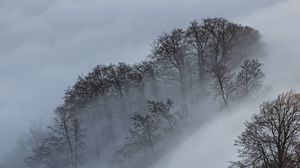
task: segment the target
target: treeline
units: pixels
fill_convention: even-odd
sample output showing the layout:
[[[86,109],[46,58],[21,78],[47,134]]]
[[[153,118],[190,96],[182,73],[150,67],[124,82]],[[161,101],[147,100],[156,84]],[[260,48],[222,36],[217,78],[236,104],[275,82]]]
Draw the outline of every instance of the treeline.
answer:
[[[203,108],[196,112],[188,109],[196,106],[204,98],[216,97],[221,108],[229,108],[232,103],[246,96],[260,86],[264,75],[261,69],[263,65],[257,61],[261,54],[263,45],[260,41],[261,36],[258,31],[250,27],[236,24],[222,18],[208,18],[201,21],[192,21],[186,30],[177,28],[168,33],[162,33],[152,44],[152,51],[150,55],[145,61],[132,65],[124,63],[105,65],[98,65],[85,75],[79,77],[75,84],[65,91],[62,105],[56,108],[53,123],[49,124],[46,129],[34,128],[21,144],[25,141],[27,145],[23,151],[24,167],[33,168],[65,168],[69,167],[76,168],[92,159],[118,167],[138,167],[142,162],[144,168],[164,153],[155,147],[167,139],[183,132],[187,125],[193,125],[186,120],[194,113],[205,113]],[[139,159],[128,159],[138,155]]]

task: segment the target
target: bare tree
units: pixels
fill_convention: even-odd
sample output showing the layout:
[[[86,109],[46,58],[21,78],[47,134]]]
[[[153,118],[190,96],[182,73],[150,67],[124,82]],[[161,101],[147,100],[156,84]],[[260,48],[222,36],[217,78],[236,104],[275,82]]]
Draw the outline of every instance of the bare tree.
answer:
[[[108,80],[109,70],[109,69],[107,66],[103,65],[97,65],[92,71],[92,73],[89,73],[89,76],[91,76],[93,82],[92,83],[91,90],[92,88],[92,93],[96,94],[94,97],[98,98],[100,96],[105,96],[109,90],[109,89],[111,86]]]
[[[72,166],[72,168],[77,168],[80,161],[79,157],[80,153],[83,148],[83,143],[82,139],[83,135],[83,130],[81,129],[79,120],[75,114],[71,111],[70,112],[66,104],[62,106],[58,107],[55,112],[56,115],[53,126],[49,126],[49,133],[48,142],[56,142],[51,145],[54,145],[49,147],[53,147],[65,145],[66,147],[65,155],[68,156],[68,160],[69,160]]]
[[[206,48],[207,58],[207,62],[212,66],[213,66],[219,63],[226,63],[229,69],[233,69],[240,65],[241,62],[252,57],[257,57],[262,50],[263,45],[260,41],[261,36],[259,32],[250,27],[246,26],[242,26],[228,21],[228,20],[221,18],[209,18],[203,20],[203,24],[202,28],[204,32],[208,32],[208,38],[209,36],[208,43]]]
[[[157,133],[158,128],[156,122],[157,124],[157,120],[150,114],[145,114],[137,113],[131,118],[133,122],[132,126],[129,130],[128,135],[129,143],[127,143],[121,151],[121,153],[125,154],[126,156],[130,156],[138,151],[143,148],[147,148],[148,147],[152,151],[153,159],[156,160],[157,158],[156,153],[154,147],[154,142],[158,136]]]
[[[245,123],[246,129],[238,138],[235,145],[239,147],[239,155],[240,161],[234,162],[233,161],[230,167],[245,168],[251,167],[260,168],[284,168],[299,167],[299,161],[298,154],[299,150],[300,120],[300,102],[296,99],[294,91],[289,91],[291,92],[284,93],[278,96],[276,100],[264,102],[261,106],[259,113],[254,115],[250,121]]]
[[[112,65],[108,66],[108,74],[107,79],[111,86],[110,91],[111,95],[118,100],[122,100],[122,99],[127,92],[129,91],[129,87],[130,85],[129,76],[132,70],[132,67],[124,63],[120,63],[117,65]]]
[[[187,111],[183,110],[182,111],[174,109],[173,104],[173,100],[172,102],[169,98],[166,102],[156,101],[148,101],[147,103],[147,107],[150,113],[152,113],[156,119],[160,120],[160,128],[167,128],[166,131],[180,130],[186,116],[185,112]],[[169,126],[164,126],[167,125]]]
[[[31,153],[25,158],[25,162],[28,167],[33,168],[47,168],[64,167],[68,166],[72,163],[71,162],[68,152],[68,147],[61,137],[56,136],[50,132],[46,132],[45,136],[37,143],[36,144],[31,146]]]
[[[227,63],[230,58],[230,50],[233,48],[234,44],[234,38],[236,33],[236,29],[237,25],[232,23],[228,22],[228,20],[221,18],[209,18],[203,20],[203,27],[210,33],[209,54],[209,58],[210,64],[213,66],[222,63],[222,64]]]
[[[158,82],[157,75],[158,77],[158,72],[156,64],[154,61],[144,61],[141,63],[142,69],[145,73],[148,84],[149,82],[150,87],[150,91],[152,94],[152,96],[157,97],[159,96],[160,88]]]
[[[229,105],[229,103],[232,99],[233,94],[235,89],[233,79],[234,75],[229,71],[228,67],[223,64],[221,64],[219,63],[213,67],[211,71],[213,79],[213,81],[212,88],[215,93],[216,97],[220,97],[226,107],[230,106]]]
[[[197,60],[198,74],[200,82],[202,82],[204,73],[207,71],[207,55],[208,47],[210,40],[210,33],[207,28],[206,30],[202,24],[195,20],[191,22],[190,25],[187,30],[186,34],[188,39],[188,43],[192,45],[191,49]]]
[[[248,60],[247,58],[241,66],[241,71],[238,73],[237,78],[237,86],[241,95],[246,95],[253,91],[254,89],[258,88],[261,84],[262,80],[265,75],[262,71],[262,64],[257,61],[258,60],[252,59],[254,60]]]
[[[230,52],[232,58],[229,62],[233,65],[240,65],[245,59],[258,58],[263,52],[263,48],[264,44],[260,41],[261,37],[261,34],[256,30],[248,26],[245,26],[237,25],[235,29],[235,34],[233,42],[233,47]]]
[[[158,40],[154,42],[153,47],[153,54],[152,59],[159,64],[163,68],[160,73],[166,73],[164,77],[170,78],[166,80],[169,80],[172,76],[179,84],[180,91],[184,100],[187,88],[187,81],[189,65],[189,55],[187,54],[188,48],[187,42],[186,35],[185,31],[181,29],[175,29],[170,33],[168,34],[164,33],[160,36],[159,36]]]
[[[46,132],[43,128],[43,124],[41,120],[40,121],[32,123],[30,130],[26,133],[21,135],[18,139],[16,148],[14,148],[6,155],[2,158],[0,165],[1,168],[13,168],[17,167],[28,168],[34,168],[38,166],[29,166],[25,161],[27,157],[28,156],[33,154],[32,149],[36,147],[41,143],[42,139],[46,136]]]
[[[156,77],[155,75],[156,73],[154,69],[154,65],[152,62],[148,61],[143,61],[143,62],[133,65],[132,71],[129,76],[130,81],[133,88],[137,88],[140,100],[141,100],[145,102],[146,98],[146,86],[147,82],[151,82],[153,88],[152,90],[154,91],[154,95],[157,94],[155,90],[158,89],[156,83]]]
[[[151,150],[154,159],[157,158],[155,149],[155,144],[164,137],[170,135],[176,131],[180,131],[184,122],[186,115],[186,111],[182,110],[182,111],[174,109],[172,100],[167,100],[165,103],[160,101],[147,101],[147,111],[145,112],[135,113],[133,117],[131,118],[133,122],[129,130],[127,138],[129,142],[126,144],[120,152],[121,153],[126,156],[131,156],[137,153],[143,148],[147,148]]]

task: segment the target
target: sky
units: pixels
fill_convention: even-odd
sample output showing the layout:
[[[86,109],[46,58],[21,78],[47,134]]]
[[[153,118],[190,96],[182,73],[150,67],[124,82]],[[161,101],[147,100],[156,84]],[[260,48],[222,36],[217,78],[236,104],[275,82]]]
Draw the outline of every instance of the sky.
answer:
[[[0,142],[0,158],[15,145],[17,137],[27,131],[32,122],[42,119],[46,121],[51,118],[53,109],[61,103],[65,89],[74,83],[78,75],[85,74],[97,64],[104,64],[115,63],[120,61],[130,63],[138,62],[150,54],[150,43],[162,32],[167,32],[176,27],[186,27],[191,20],[209,17],[225,17],[231,20],[252,26],[260,31],[264,36],[263,40],[267,43],[267,48],[276,59],[267,59],[266,72],[272,74],[266,79],[268,84],[276,81],[277,85],[272,87],[276,90],[286,89],[294,86],[297,78],[297,66],[293,63],[296,57],[300,34],[292,34],[298,31],[300,26],[297,22],[299,15],[299,2],[295,0],[195,0],[153,0],[149,1],[143,0],[50,0],[0,0],[0,131],[1,135]],[[290,73],[289,77],[294,80],[278,80],[279,77],[286,77],[286,72]],[[276,67],[276,73],[272,73],[275,65],[279,65],[283,63],[282,67]],[[280,71],[285,68],[285,72]]]

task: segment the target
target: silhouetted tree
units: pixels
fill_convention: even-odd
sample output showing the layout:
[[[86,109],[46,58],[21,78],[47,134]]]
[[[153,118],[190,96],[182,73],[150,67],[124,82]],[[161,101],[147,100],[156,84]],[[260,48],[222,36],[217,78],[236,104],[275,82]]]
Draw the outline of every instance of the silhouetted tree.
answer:
[[[236,140],[236,144],[239,148],[239,155],[240,161],[234,162],[233,161],[230,167],[245,168],[251,167],[260,168],[285,168],[298,167],[300,166],[298,155],[299,150],[300,120],[300,102],[295,97],[295,93],[292,91],[285,93],[278,96],[276,100],[264,102],[261,106],[259,113],[254,115],[250,121],[245,123],[246,129]]]
[[[244,95],[248,95],[247,94],[260,86],[262,82],[262,80],[265,75],[262,70],[262,64],[260,63],[256,60],[248,60],[247,58],[241,66],[241,71],[238,73],[237,78],[237,86],[239,89],[240,94]]]
[[[32,149],[32,154],[28,156],[25,160],[26,164],[31,168],[50,168],[61,167],[65,167],[69,166],[71,162],[68,157],[67,158],[65,154],[66,148],[65,144],[60,143],[60,139],[57,139],[57,137],[47,137],[41,141],[38,146],[34,146]]]
[[[163,69],[159,72],[164,73],[164,77],[168,80],[172,79],[178,82],[180,91],[184,99],[186,92],[187,88],[188,70],[190,65],[189,64],[190,58],[188,54],[188,45],[185,33],[185,31],[181,29],[174,29],[170,34],[164,33],[154,42],[152,51],[153,53],[152,59],[154,59],[159,65]]]
[[[57,108],[55,112],[56,115],[54,121],[53,126],[49,126],[49,134],[45,140],[36,150],[35,155],[30,159],[32,160],[37,159],[34,157],[39,157],[44,156],[38,153],[42,153],[49,157],[62,160],[65,160],[65,165],[71,164],[72,168],[77,168],[80,161],[79,156],[83,146],[82,138],[83,134],[80,124],[79,120],[76,115],[71,112],[67,107],[67,105],[64,105]],[[65,159],[62,159],[57,156],[61,156]],[[53,162],[58,162],[57,160]],[[41,158],[44,159],[46,158]]]
[[[211,65],[214,66],[221,63],[222,64],[227,63],[230,58],[230,50],[233,48],[234,44],[234,38],[236,33],[236,29],[237,25],[234,24],[229,22],[225,19],[221,18],[209,18],[203,20],[203,27],[210,33],[209,54],[209,60]]]
[[[118,100],[122,100],[122,99],[124,96],[129,90],[130,83],[129,78],[129,76],[132,70],[131,66],[128,65],[124,63],[120,63],[117,65],[112,65],[108,66],[108,74],[107,79],[111,86],[112,86],[110,89],[110,93],[112,96]]]
[[[133,122],[129,130],[127,138],[129,142],[125,145],[121,151],[120,151],[123,155],[130,156],[138,152],[143,148],[150,148],[152,152],[154,160],[156,159],[155,144],[157,142],[167,135],[169,135],[175,131],[180,131],[184,123],[185,116],[187,111],[182,110],[182,111],[174,109],[172,100],[167,100],[166,103],[158,101],[147,101],[147,111],[145,112],[135,113],[133,117],[131,118]]]
[[[234,43],[233,47],[230,52],[232,59],[230,59],[230,64],[234,67],[236,67],[240,65],[244,60],[249,59],[258,58],[263,52],[263,44],[260,40],[261,38],[261,34],[256,30],[248,26],[244,26],[238,25],[235,30]]]
[[[133,88],[137,88],[138,93],[140,96],[139,95],[139,99],[142,102],[146,100],[146,85],[149,81],[150,82],[153,88],[153,90],[155,95],[157,91],[154,91],[157,89],[156,78],[156,74],[153,63],[149,61],[143,61],[143,62],[133,65],[132,71],[129,76],[130,81]]]
[[[127,143],[124,147],[121,152],[126,155],[129,156],[139,151],[140,149],[145,148],[150,148],[152,152],[153,156],[153,159],[156,159],[156,153],[154,148],[154,144],[157,137],[158,139],[157,130],[158,130],[157,121],[151,114],[147,114],[135,113],[133,117],[131,118],[133,122],[132,126],[129,130],[128,135],[129,143]]]
[[[204,82],[200,80],[204,79],[203,78],[204,73],[207,71],[207,57],[208,47],[210,40],[210,33],[207,28],[206,30],[202,24],[195,20],[191,22],[190,25],[187,30],[186,34],[188,39],[188,43],[192,45],[191,49],[193,54],[196,56],[198,70],[199,78],[200,82]]]
[[[186,112],[187,111],[183,110],[182,111],[174,109],[173,104],[173,103],[169,98],[165,103],[160,101],[148,101],[147,103],[147,107],[150,113],[151,113],[155,116],[154,117],[161,121],[159,122],[160,126],[158,127],[168,130],[176,130],[181,129],[182,126],[185,118],[186,116]]]
[[[226,107],[228,107],[233,95],[235,88],[233,80],[233,74],[231,74],[228,68],[228,67],[223,64],[219,63],[213,67],[211,71],[213,79],[213,81],[212,88],[215,93],[216,98],[217,97],[220,97]]]

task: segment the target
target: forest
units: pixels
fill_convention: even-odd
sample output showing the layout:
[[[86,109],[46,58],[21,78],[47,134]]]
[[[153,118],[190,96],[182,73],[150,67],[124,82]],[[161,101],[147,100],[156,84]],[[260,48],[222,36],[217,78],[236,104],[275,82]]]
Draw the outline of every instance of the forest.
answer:
[[[264,44],[261,40],[261,34],[254,28],[231,22],[223,18],[207,18],[192,21],[186,29],[175,28],[169,32],[165,32],[158,36],[151,44],[151,52],[144,61],[133,64],[120,63],[107,65],[101,64],[96,65],[91,71],[79,76],[76,82],[66,90],[60,106],[56,107],[54,111],[54,117],[50,123],[35,123],[25,135],[20,137],[16,148],[9,158],[2,163],[1,168],[75,168],[88,167],[133,168],[150,167],[175,147],[184,137],[204,123],[209,121],[212,115],[217,115],[221,112],[231,113],[231,108],[250,95],[263,89],[263,80],[265,76],[263,70]],[[289,162],[285,165],[286,160],[275,165],[276,157],[270,160],[265,155],[260,158],[231,162],[231,167],[289,167]],[[290,92],[289,94],[280,96],[278,101],[266,103],[262,105],[263,116],[254,116],[255,123],[268,118],[273,118],[264,110],[269,108],[273,109],[285,102],[293,104],[292,110],[299,109],[300,105],[292,98],[294,93]],[[245,147],[250,153],[241,152],[241,157],[257,155],[257,141],[253,142],[250,150],[246,145],[249,141],[249,135],[253,129],[259,129],[251,123],[246,123],[247,130],[237,140],[237,146]],[[293,158],[285,154],[291,148],[281,151],[281,158]],[[273,156],[276,151],[266,149]],[[294,133],[294,138],[299,134]],[[294,143],[293,139],[289,143]],[[265,154],[264,150],[260,151]]]

